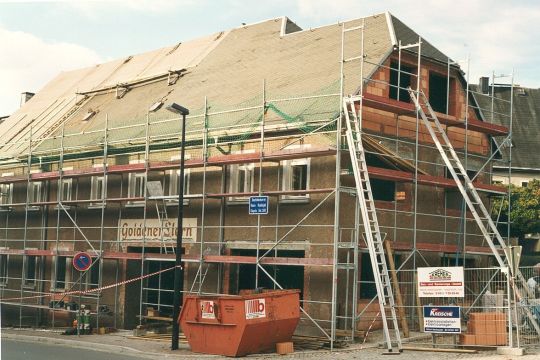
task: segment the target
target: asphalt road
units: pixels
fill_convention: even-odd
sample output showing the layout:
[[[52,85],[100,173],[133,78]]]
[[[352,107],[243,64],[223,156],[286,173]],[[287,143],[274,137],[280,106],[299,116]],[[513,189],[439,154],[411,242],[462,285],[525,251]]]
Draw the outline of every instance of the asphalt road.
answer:
[[[12,340],[2,339],[1,344],[1,360],[32,360],[36,359],[43,360],[60,360],[65,359],[88,360],[104,359],[111,360],[140,360],[141,357],[119,354],[108,353],[104,352],[78,348],[72,348],[60,345],[54,345],[39,343],[35,343]]]

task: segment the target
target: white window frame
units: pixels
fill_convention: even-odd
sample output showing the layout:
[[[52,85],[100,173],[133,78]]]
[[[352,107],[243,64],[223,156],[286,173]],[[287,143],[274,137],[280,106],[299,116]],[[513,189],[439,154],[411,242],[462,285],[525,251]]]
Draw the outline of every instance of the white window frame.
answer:
[[[39,180],[37,181],[33,181],[29,182],[28,196],[27,201],[28,206],[28,210],[33,211],[41,209],[39,205],[30,205],[30,204],[43,201],[43,190],[44,180]],[[30,170],[30,174],[35,174],[43,172],[38,169]],[[38,196],[36,198],[36,189],[38,190],[37,192]],[[38,201],[34,201],[34,199],[37,200]]]
[[[168,196],[178,196],[178,182],[180,175],[180,169],[172,169],[167,171],[168,181]],[[184,196],[189,195],[190,193],[190,181],[191,173],[190,169],[184,168]],[[169,198],[167,201],[167,205],[173,206],[178,204],[178,198]],[[175,161],[180,160],[180,156],[175,156],[171,158],[171,161]],[[189,205],[189,199],[184,198],[183,205]],[[185,161],[191,157],[189,155],[185,155]]]
[[[91,177],[91,183],[90,200],[95,200],[95,202],[91,202],[88,207],[91,208],[102,208],[104,205],[104,201],[107,195],[105,190],[107,178],[108,177],[104,174],[100,175],[95,175]],[[99,182],[102,182],[101,189],[101,195],[99,198],[97,193],[98,191],[97,187]],[[94,164],[93,167],[95,168],[99,168],[103,169],[103,164]]]
[[[303,158],[299,159],[294,159],[281,161],[280,164],[282,173],[281,178],[281,191],[289,191],[293,190],[293,170],[293,166],[306,166],[306,190],[310,189],[311,158]],[[280,196],[280,201],[286,203],[298,203],[309,202],[310,194],[300,194],[296,195],[284,194]],[[286,149],[294,149],[307,148],[311,145],[307,144],[305,145],[292,145],[285,148]]]
[[[57,180],[57,201],[60,202],[67,201],[71,201],[72,199],[73,179],[71,178],[65,178],[63,177],[60,182],[60,179]],[[64,167],[61,171],[66,171],[73,170],[73,167]],[[70,205],[64,205],[64,207],[69,209]],[[67,195],[66,197],[65,199],[63,195]],[[58,205],[55,207],[57,208],[60,206]],[[66,188],[67,190],[67,194],[66,193]]]
[[[4,183],[0,184],[0,206],[9,206],[13,201],[13,183]],[[0,177],[5,177],[14,176],[14,173],[3,173]],[[7,197],[3,195],[7,193]]]
[[[53,256],[52,268],[51,291],[64,291],[68,289],[71,278],[71,270],[72,258],[65,256]],[[57,265],[58,259],[61,259],[64,258],[66,263],[65,277],[64,281],[64,288],[58,288],[57,283],[58,279],[57,278]]]
[[[8,282],[9,274],[9,254],[0,254],[0,257],[4,258],[5,260],[0,262],[0,275],[4,275],[0,277],[0,287],[3,287],[7,286]],[[8,250],[9,248],[4,247],[0,247],[0,250]]]
[[[233,164],[228,166],[229,183],[228,188],[228,193],[237,193],[252,192],[254,191],[255,175],[255,163],[242,163],[240,164]],[[245,204],[249,202],[249,196],[229,196],[227,201],[233,204]],[[233,154],[242,154],[255,153],[255,150],[245,150],[241,151],[233,152]],[[244,172],[244,179],[243,184],[240,184],[240,173]]]
[[[40,261],[40,257],[36,255],[25,255],[23,259],[23,277],[22,282],[23,282],[22,286],[25,288],[30,289],[35,289],[37,281],[37,276],[39,263]],[[29,279],[27,275],[28,271],[28,266],[30,258],[34,258],[34,271],[33,278]],[[37,250],[37,248],[27,248],[24,250]]]
[[[136,197],[145,197],[146,193],[146,172],[133,172],[129,173],[128,182],[128,198]],[[126,205],[132,207],[144,206],[144,200],[139,200],[135,201],[128,201]],[[136,196],[138,195],[135,188],[137,184],[137,179],[142,179],[140,185],[142,188],[137,190],[142,191],[141,196]],[[128,163],[133,164],[137,164],[144,163],[144,160],[132,160]]]

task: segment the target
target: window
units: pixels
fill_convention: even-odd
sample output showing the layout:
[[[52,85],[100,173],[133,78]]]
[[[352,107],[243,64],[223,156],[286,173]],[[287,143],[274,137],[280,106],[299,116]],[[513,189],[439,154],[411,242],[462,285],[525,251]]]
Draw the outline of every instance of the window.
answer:
[[[169,184],[169,189],[168,196],[178,196],[178,190],[180,174],[180,169],[168,170]],[[185,168],[184,168],[184,187],[183,191],[185,195],[189,194],[190,182],[190,170]],[[178,204],[178,199],[173,198],[168,200],[169,204],[172,205]],[[179,161],[180,157],[176,156],[171,158],[172,161]],[[184,198],[184,205],[188,205],[190,200]],[[185,155],[185,160],[189,159],[189,155]]]
[[[129,180],[128,197],[133,198],[141,197],[145,197],[146,182],[146,178],[145,173],[129,173]],[[129,202],[130,205],[140,205],[144,204],[144,200],[133,201]]]
[[[69,280],[69,271],[68,273],[70,258],[62,256],[56,256],[53,261],[54,265],[53,279],[52,286],[54,290],[64,290],[67,288],[67,284]]]
[[[229,193],[242,193],[253,192],[254,184],[254,166],[253,162],[248,164],[237,164],[229,166]],[[237,202],[245,202],[249,201],[249,196],[231,196],[228,201]]]
[[[404,102],[410,102],[410,97],[407,88],[411,86],[412,75],[415,71],[415,68],[403,64],[399,65],[397,61],[392,61],[390,67],[390,81],[389,98],[397,100]],[[399,85],[398,82],[398,77],[399,79]]]
[[[42,188],[43,182],[38,181],[36,182],[31,182],[29,185],[28,193],[28,197],[29,209],[31,210],[35,210],[39,209],[39,206],[35,205],[34,204],[42,202]]]
[[[0,184],[0,205],[7,205],[12,203],[13,189],[13,184],[9,184],[3,183],[4,184]]]
[[[85,277],[86,279],[86,289],[88,290],[95,289],[99,287],[100,262],[102,260],[96,259],[98,258],[93,258],[93,263],[91,267],[86,273]]]
[[[90,205],[93,207],[98,207],[102,206],[102,202],[104,199],[106,194],[105,193],[105,176],[92,176],[91,181],[91,191],[90,198],[91,200],[95,200],[97,202],[92,202]]]
[[[61,201],[71,201],[72,199],[72,187],[73,179],[69,178],[67,179],[62,179],[61,184],[59,179],[58,184],[58,200]]]
[[[392,181],[377,179],[370,179],[370,183],[374,200],[385,201],[395,201],[395,191],[396,183]]]
[[[4,183],[0,184],[0,205],[7,205],[12,203],[13,191],[13,184],[11,183]],[[2,177],[14,176],[14,173],[3,173]]]
[[[526,181],[522,182],[521,183],[522,188],[523,187],[527,187],[528,186],[528,182]]]
[[[361,253],[360,264],[360,288],[359,290],[360,294],[360,298],[364,299],[368,299],[372,298],[377,295],[376,285],[374,280],[373,271],[371,260],[369,253]]]
[[[296,159],[292,160],[281,161],[282,171],[282,191],[301,190],[305,190],[309,189],[310,173],[310,159]],[[293,202],[301,202],[309,199],[309,194],[290,194],[288,195],[282,195],[282,200]]]
[[[34,288],[36,283],[36,277],[37,263],[38,259],[37,256],[26,256],[23,261],[23,271],[24,275],[23,280],[23,286],[26,287]]]
[[[0,286],[4,286],[7,285],[8,279],[8,255],[6,254],[1,254],[0,257]]]
[[[441,113],[447,113],[448,90],[447,85],[447,77],[442,76],[432,72],[430,72],[429,77],[429,102],[434,111]]]

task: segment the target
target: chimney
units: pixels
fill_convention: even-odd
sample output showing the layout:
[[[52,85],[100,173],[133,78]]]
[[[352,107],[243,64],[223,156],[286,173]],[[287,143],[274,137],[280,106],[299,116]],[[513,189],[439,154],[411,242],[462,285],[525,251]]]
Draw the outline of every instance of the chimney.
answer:
[[[484,94],[489,94],[489,77],[480,77],[479,81],[479,85],[481,93]]]
[[[31,92],[24,92],[22,93],[21,94],[20,107],[21,107],[32,98],[35,94]]]

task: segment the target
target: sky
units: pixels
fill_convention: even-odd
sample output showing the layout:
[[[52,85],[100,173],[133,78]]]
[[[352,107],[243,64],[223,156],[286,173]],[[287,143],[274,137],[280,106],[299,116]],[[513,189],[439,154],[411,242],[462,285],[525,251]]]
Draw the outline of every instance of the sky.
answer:
[[[174,44],[238,26],[286,15],[304,29],[389,11],[454,60],[462,62],[462,68],[469,73],[470,82],[475,84],[480,76],[495,74],[515,74],[515,82],[526,87],[540,88],[540,42],[536,39],[540,30],[540,1],[534,0],[279,0],[264,1],[244,0],[74,0],[50,1],[0,0],[0,116],[12,114],[19,106],[21,91],[37,92],[60,72],[85,67]]]

